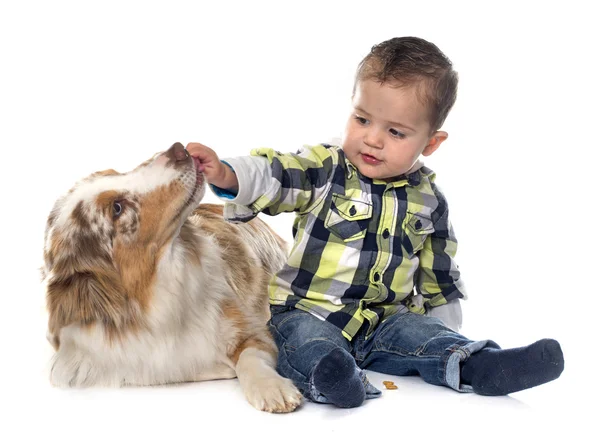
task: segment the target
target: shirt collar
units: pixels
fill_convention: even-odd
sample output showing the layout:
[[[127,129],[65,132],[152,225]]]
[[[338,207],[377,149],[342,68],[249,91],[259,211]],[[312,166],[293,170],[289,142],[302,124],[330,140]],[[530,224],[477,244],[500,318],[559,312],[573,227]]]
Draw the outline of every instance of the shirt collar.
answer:
[[[398,180],[391,183],[392,185],[397,186],[405,185],[407,183],[412,187],[420,186],[421,180],[421,173],[419,170],[424,167],[424,163],[420,160],[417,160],[411,168],[402,176],[398,178]],[[350,180],[354,174],[358,174],[358,170],[348,159],[344,154],[344,156],[346,167],[346,177]],[[384,184],[388,184],[386,182],[379,180],[373,180]]]
[[[419,185],[421,182],[421,174],[420,169],[424,167],[424,163],[420,160],[417,160],[413,166],[405,174],[408,180],[409,185],[414,187]]]
[[[421,182],[421,174],[420,169],[424,167],[425,174],[429,176],[430,170],[425,167],[423,161],[417,160],[409,170],[403,175],[406,175],[391,184],[398,185],[404,185],[406,180],[411,187],[418,186]],[[335,138],[326,144],[334,145],[341,150],[345,161],[346,169],[346,175],[347,179],[351,179],[354,174],[358,174],[358,170],[348,159],[341,147],[341,138]]]
[[[376,181],[381,181],[382,183],[390,184],[394,187],[399,187],[404,185],[408,185],[412,187],[420,186],[422,178],[420,168],[421,170],[421,165],[419,167],[413,170],[411,167],[410,171],[401,176],[396,180],[392,182],[388,183],[384,181],[378,180]]]
[[[358,174],[358,171],[356,167],[349,161],[347,157],[345,157],[346,171],[346,175],[347,179],[351,179],[352,177],[355,173]]]

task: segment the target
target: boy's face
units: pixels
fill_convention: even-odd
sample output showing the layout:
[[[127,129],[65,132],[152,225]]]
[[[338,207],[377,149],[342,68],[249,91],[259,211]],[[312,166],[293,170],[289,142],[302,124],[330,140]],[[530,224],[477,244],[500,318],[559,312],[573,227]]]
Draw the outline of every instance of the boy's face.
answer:
[[[415,163],[421,154],[430,156],[447,137],[447,133],[440,131],[431,133],[428,110],[418,99],[416,85],[398,88],[386,83],[382,84],[372,80],[358,81],[352,101],[353,109],[346,126],[342,143],[342,147],[348,159],[356,166],[360,173],[370,178],[390,181],[406,173]]]

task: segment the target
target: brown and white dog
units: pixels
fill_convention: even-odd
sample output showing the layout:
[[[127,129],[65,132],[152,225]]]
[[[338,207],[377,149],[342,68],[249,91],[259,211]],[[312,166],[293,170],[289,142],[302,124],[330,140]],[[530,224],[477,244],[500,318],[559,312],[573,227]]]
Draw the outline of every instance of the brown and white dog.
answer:
[[[258,409],[271,412],[291,412],[300,404],[302,397],[293,384],[275,371],[276,349],[265,324],[268,318],[267,279],[281,267],[286,257],[285,244],[265,223],[257,219],[244,224],[231,224],[223,220],[221,206],[208,204],[197,206],[205,191],[205,184],[196,159],[191,157],[180,143],[176,143],[169,150],[154,157],[125,175],[114,171],[98,172],[83,180],[57,201],[47,220],[44,251],[46,295],[49,318],[48,338],[56,350],[51,365],[50,380],[57,386],[92,386],[151,385],[238,377],[242,389],[250,403]]]

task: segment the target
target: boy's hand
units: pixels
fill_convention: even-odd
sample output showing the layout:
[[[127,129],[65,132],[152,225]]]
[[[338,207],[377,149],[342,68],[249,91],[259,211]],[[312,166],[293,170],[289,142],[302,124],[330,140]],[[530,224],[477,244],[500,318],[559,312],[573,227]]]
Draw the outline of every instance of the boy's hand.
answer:
[[[199,158],[200,162],[199,170],[204,173],[207,182],[221,188],[230,190],[237,191],[238,185],[237,178],[228,166],[221,162],[215,151],[204,145],[199,143],[189,143],[186,147],[191,156]]]

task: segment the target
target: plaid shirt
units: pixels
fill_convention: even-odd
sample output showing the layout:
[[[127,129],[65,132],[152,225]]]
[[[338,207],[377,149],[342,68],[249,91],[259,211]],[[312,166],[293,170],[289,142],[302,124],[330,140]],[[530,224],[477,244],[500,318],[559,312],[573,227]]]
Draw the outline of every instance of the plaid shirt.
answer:
[[[409,310],[416,313],[425,313],[426,308],[443,305],[451,300],[464,297],[463,287],[454,258],[457,244],[449,220],[446,200],[434,183],[435,175],[429,168],[423,167],[392,183],[370,179],[360,174],[337,146],[320,145],[306,148],[295,154],[283,154],[270,149],[254,149],[250,155],[267,158],[272,175],[265,192],[248,206],[226,203],[225,218],[235,221],[247,221],[261,212],[271,215],[287,212],[296,212],[293,230],[294,244],[286,264],[272,279],[269,286],[270,305],[292,306],[306,311],[339,327],[346,338],[351,340],[364,323],[368,322],[367,336],[371,334],[379,322],[396,312]],[[239,183],[251,183],[251,175],[238,175]]]

